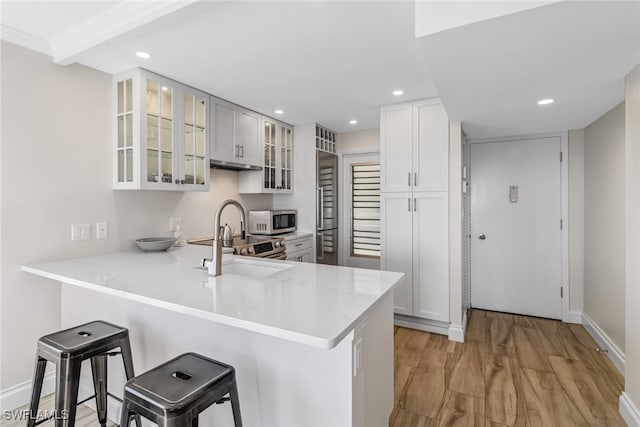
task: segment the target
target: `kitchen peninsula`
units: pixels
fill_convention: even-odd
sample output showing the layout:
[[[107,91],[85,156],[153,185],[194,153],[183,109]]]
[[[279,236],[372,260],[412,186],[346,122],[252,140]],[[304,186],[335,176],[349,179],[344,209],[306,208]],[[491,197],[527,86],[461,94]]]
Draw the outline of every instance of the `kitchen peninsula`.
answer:
[[[62,283],[62,327],[68,327],[98,318],[129,327],[136,371],[140,373],[182,352],[195,351],[236,367],[243,420],[246,426],[386,426],[393,404],[393,289],[404,277],[398,273],[282,261],[256,260],[224,255],[221,276],[209,277],[206,270],[198,268],[200,259],[211,255],[210,247],[189,246],[156,253],[133,251],[22,266],[23,271]],[[201,415],[200,424],[209,426],[226,425],[232,420],[229,405],[215,405]],[[111,363],[110,392],[120,396],[124,378],[117,363]],[[109,417],[117,419],[119,407],[114,401],[110,407]],[[83,371],[83,385],[90,387],[89,370]]]

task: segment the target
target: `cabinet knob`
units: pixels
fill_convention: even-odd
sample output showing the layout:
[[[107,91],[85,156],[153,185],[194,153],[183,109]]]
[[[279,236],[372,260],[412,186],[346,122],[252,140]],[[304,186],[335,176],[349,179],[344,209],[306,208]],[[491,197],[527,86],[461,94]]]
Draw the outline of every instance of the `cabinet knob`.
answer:
[[[181,179],[183,180],[180,180],[180,184],[185,184],[186,180],[185,179]]]
[[[180,180],[179,179],[175,179],[175,184],[180,184]]]

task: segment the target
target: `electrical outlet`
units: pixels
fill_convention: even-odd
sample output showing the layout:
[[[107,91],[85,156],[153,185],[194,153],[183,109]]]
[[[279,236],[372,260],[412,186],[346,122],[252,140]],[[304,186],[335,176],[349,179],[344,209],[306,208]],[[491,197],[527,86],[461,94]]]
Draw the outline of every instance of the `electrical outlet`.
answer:
[[[96,223],[96,239],[100,239],[109,237],[108,236],[108,223],[106,222],[99,222],[101,223]]]
[[[171,232],[175,232],[180,226],[181,228],[181,217],[177,217],[175,218],[170,218],[169,223],[169,231]]]
[[[74,241],[89,240],[91,237],[90,228],[90,224],[71,224],[71,240]]]

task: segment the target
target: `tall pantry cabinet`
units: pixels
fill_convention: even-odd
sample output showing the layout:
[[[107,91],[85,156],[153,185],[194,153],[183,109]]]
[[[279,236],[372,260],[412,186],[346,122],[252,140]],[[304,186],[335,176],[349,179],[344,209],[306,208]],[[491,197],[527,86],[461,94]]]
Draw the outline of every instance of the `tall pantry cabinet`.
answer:
[[[394,297],[395,313],[440,322],[449,322],[449,265],[448,232],[449,119],[440,100],[431,99],[414,102],[382,107],[380,121],[381,194],[381,270],[405,272],[405,278],[395,291]]]

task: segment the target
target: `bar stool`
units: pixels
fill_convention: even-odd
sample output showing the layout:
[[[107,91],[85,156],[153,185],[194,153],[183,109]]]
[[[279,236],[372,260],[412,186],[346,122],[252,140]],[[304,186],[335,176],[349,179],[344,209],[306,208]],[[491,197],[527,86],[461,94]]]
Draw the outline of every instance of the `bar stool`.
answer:
[[[107,395],[118,398],[107,392],[107,357],[121,353],[127,380],[134,377],[134,372],[128,329],[102,321],[95,321],[44,336],[38,342],[34,377],[28,422],[27,426],[32,427],[51,418],[36,422],[41,391],[47,362],[53,362],[56,366],[55,409],[55,427],[71,427],[75,426],[76,405],[96,397],[97,418],[101,426],[106,426],[107,418]],[[77,403],[82,360],[91,359],[91,364],[95,395]],[[135,419],[138,427],[142,427],[139,417]],[[120,347],[120,352],[110,352]]]
[[[130,380],[125,384],[120,427],[128,427],[132,415],[141,415],[162,427],[198,427],[198,414],[213,404],[230,400],[235,424],[236,427],[242,427],[238,395],[234,368],[230,366],[195,353],[185,353]],[[224,398],[227,393],[230,398]]]

